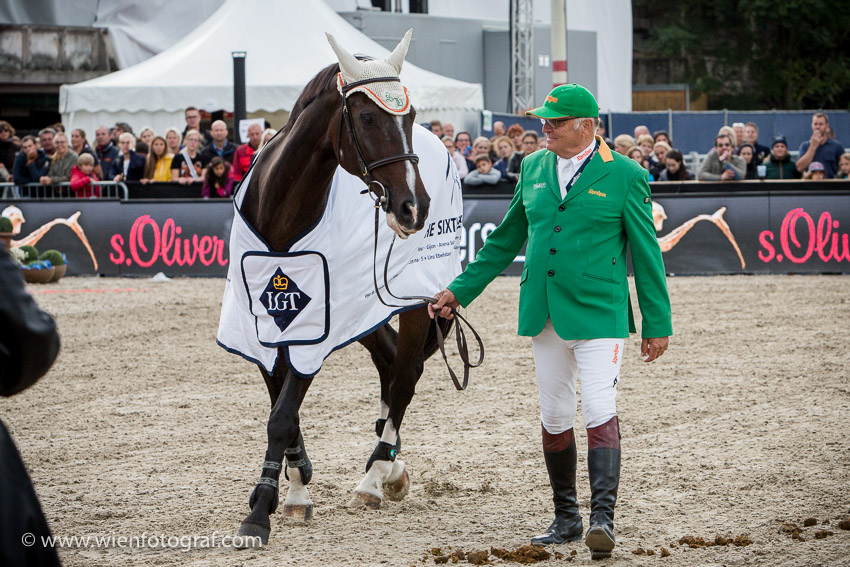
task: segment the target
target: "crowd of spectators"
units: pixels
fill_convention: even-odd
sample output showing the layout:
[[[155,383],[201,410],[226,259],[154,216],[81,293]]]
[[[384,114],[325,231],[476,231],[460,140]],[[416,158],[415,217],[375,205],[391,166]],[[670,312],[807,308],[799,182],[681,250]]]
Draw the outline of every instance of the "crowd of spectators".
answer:
[[[131,125],[121,121],[111,127],[101,126],[95,130],[95,145],[89,145],[85,130],[73,128],[69,139],[60,123],[40,130],[37,136],[29,135],[18,138],[10,122],[0,120],[0,181],[13,183],[17,186],[41,186],[56,195],[86,198],[101,196],[99,181],[137,181],[143,184],[174,182],[186,185],[196,183],[201,185],[201,195],[205,198],[230,198],[235,183],[240,181],[250,167],[255,154],[277,131],[254,123],[248,129],[249,142],[238,146],[229,139],[227,124],[221,120],[214,121],[209,130],[202,129],[200,111],[193,106],[185,110],[185,126],[182,132],[176,127],[169,128],[159,134],[146,125],[135,134]]]
[[[257,151],[277,133],[254,122],[248,129],[248,143],[237,145],[231,141],[226,122],[215,120],[207,131],[201,126],[201,112],[194,106],[185,109],[183,130],[173,127],[159,133],[145,125],[136,135],[131,125],[123,122],[96,128],[93,146],[82,129],[76,128],[67,135],[60,123],[40,130],[37,135],[16,136],[14,126],[0,119],[0,181],[12,182],[17,186],[39,185],[60,191],[59,185],[70,186],[61,194],[82,197],[100,196],[98,181],[137,181],[143,184],[166,182],[202,185],[201,194],[207,198],[230,197],[234,187],[248,171]],[[689,171],[682,151],[676,148],[668,132],[661,130],[651,133],[645,125],[608,139],[602,122],[598,133],[615,151],[633,159],[647,169],[650,181],[717,181],[809,179],[850,179],[850,155],[834,137],[826,113],[818,112],[812,116],[810,139],[801,144],[795,161],[782,134],[773,136],[769,147],[759,142],[759,128],[754,122],[738,123],[722,127],[695,172]],[[466,185],[473,187],[516,182],[524,157],[546,146],[546,138],[517,124],[493,123],[493,137],[474,137],[467,131],[455,131],[454,124],[433,120],[423,125],[442,140]]]

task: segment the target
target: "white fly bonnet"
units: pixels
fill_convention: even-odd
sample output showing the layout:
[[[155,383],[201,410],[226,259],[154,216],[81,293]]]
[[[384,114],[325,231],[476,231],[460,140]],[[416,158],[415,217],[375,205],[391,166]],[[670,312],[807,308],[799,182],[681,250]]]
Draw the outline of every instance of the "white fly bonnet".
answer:
[[[386,60],[359,60],[342,48],[331,34],[326,34],[329,42],[337,55],[340,66],[340,72],[338,76],[338,89],[342,95],[344,85],[360,81],[383,77],[398,77],[408,49],[412,32],[411,28]],[[381,108],[390,113],[398,115],[406,115],[410,109],[410,101],[407,89],[397,81],[373,82],[358,86],[344,93],[346,97],[355,92],[363,92]]]

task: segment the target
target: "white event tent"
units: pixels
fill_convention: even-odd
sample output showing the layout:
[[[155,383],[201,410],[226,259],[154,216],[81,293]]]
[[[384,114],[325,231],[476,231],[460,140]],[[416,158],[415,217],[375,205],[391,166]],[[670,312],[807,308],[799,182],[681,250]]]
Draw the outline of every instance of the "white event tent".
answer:
[[[387,57],[389,51],[354,28],[323,2],[316,0],[227,0],[215,13],[184,38],[166,50],[136,65],[95,79],[72,85],[63,85],[60,90],[60,110],[65,128],[83,128],[92,142],[94,130],[100,125],[112,126],[118,121],[128,122],[136,131],[146,124],[162,135],[167,127],[184,128],[183,110],[189,105],[209,111],[233,111],[233,72],[232,51],[246,51],[246,99],[248,116],[269,115],[273,126],[281,127],[303,88],[318,71],[337,60],[324,32],[333,34],[341,46],[351,53]],[[477,112],[483,108],[482,85],[463,82],[426,71],[406,61],[401,74],[402,83],[408,88],[420,122],[432,117],[463,124],[471,119],[477,123]]]

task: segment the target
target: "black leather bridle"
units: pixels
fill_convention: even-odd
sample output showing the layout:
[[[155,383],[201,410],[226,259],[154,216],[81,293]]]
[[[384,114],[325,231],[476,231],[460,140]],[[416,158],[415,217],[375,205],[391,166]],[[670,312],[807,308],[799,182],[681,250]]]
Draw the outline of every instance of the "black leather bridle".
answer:
[[[379,82],[400,82],[399,77],[377,77],[342,85],[342,111],[337,146],[340,153],[343,122],[347,125],[357,156],[360,173],[367,188],[360,193],[368,193],[375,199],[375,223],[373,255],[373,281],[376,294],[380,302],[390,308],[410,307],[406,305],[389,304],[382,296],[376,275],[379,219],[379,208],[386,213],[389,205],[386,188],[371,176],[371,172],[381,166],[402,161],[410,161],[417,165],[419,158],[415,153],[398,154],[378,159],[370,163],[366,161],[359,143],[347,101],[348,92],[362,85]],[[463,377],[460,381],[449,363],[444,344],[444,337],[439,323],[435,322],[438,346],[453,383],[458,390],[465,390],[468,383],[470,369],[478,367],[483,363],[484,355],[483,343],[479,335],[463,316],[452,310],[457,319],[455,327],[458,352],[463,363]],[[423,304],[435,303],[434,298],[425,296],[396,296],[390,291],[387,276],[392,251],[396,236],[394,236],[387,254],[384,266],[384,289],[391,298],[402,301],[419,301]],[[478,345],[479,357],[477,363],[470,362],[468,344],[462,326],[462,322],[468,326]],[[378,195],[373,186],[380,186],[382,194]]]
[[[371,162],[367,162],[360,146],[347,100],[348,93],[353,89],[368,84],[380,82],[401,82],[398,77],[389,76],[366,79],[341,85],[342,103],[341,121],[338,136],[338,150],[341,154],[341,140],[343,121],[347,126],[357,157],[361,177],[367,187],[362,193],[369,193],[375,200],[375,206],[382,208],[384,212],[388,211],[389,202],[386,189],[381,183],[372,177],[372,171],[382,166],[402,161],[410,161],[414,164],[418,164],[419,158],[415,153],[403,153],[377,159]],[[382,194],[378,195],[373,187],[379,186]]]

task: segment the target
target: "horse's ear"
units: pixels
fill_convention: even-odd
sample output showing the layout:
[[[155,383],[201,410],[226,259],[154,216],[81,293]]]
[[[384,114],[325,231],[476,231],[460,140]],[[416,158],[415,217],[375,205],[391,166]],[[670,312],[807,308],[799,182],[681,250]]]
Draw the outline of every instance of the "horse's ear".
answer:
[[[406,54],[408,50],[413,30],[411,27],[405,34],[400,42],[386,60],[390,64],[391,64],[398,74],[401,72],[402,67]]]
[[[325,33],[330,44],[337,56],[342,74],[344,79],[349,80],[356,80],[360,77],[362,70],[362,63],[340,46],[331,34]]]

